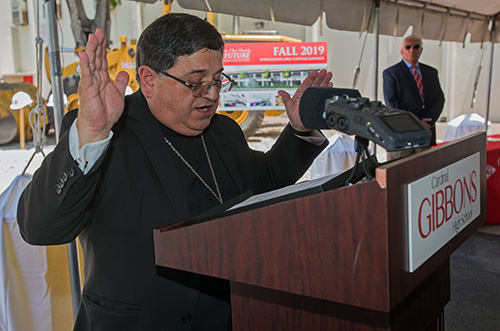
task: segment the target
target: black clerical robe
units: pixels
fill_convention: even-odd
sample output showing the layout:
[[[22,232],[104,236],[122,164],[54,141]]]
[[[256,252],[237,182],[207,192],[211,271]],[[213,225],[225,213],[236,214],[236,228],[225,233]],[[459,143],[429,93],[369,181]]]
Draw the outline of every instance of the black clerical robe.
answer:
[[[63,134],[54,151],[48,155],[21,197],[18,210],[18,220],[22,235],[28,243],[42,245],[69,243],[78,236],[82,244],[85,268],[85,280],[81,304],[74,330],[228,330],[231,326],[229,298],[227,282],[155,266],[153,230],[193,216],[218,203],[165,142],[166,135],[210,185],[214,185],[199,137],[192,138],[181,136],[161,126],[149,111],[145,98],[140,91],[127,97],[124,113],[113,128],[114,135],[106,152],[85,176],[69,153],[67,134]],[[325,146],[315,146],[296,136],[291,128],[287,126],[269,153],[250,150],[239,126],[227,116],[215,115],[210,125],[203,133],[222,196],[226,200],[250,189],[258,193],[291,184],[298,180]],[[75,113],[68,113],[63,122],[63,132],[75,118]],[[63,180],[62,189],[55,189]]]

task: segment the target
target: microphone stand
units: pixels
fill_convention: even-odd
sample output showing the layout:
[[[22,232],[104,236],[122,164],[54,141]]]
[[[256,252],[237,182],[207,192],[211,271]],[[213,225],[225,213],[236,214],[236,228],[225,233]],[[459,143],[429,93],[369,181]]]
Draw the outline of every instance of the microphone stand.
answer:
[[[357,153],[355,164],[348,179],[346,180],[345,185],[349,185],[354,184],[350,181],[352,181],[357,171],[358,165],[361,163],[366,180],[370,180],[374,178],[371,174],[367,167],[367,163],[366,160],[369,160],[372,166],[378,166],[379,164],[376,159],[373,158],[368,151],[368,147],[369,143],[368,139],[359,136],[355,136],[355,150]]]

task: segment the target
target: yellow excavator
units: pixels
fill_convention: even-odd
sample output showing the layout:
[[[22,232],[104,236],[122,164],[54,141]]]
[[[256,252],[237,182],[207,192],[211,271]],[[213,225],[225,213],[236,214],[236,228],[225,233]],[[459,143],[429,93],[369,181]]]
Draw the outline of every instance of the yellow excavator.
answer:
[[[108,69],[111,79],[114,80],[120,71],[126,71],[129,75],[128,92],[135,92],[139,87],[135,75],[136,40],[132,40],[127,44],[127,36],[120,36],[120,47],[116,48],[110,48],[107,55],[108,65]],[[67,104],[64,106],[66,111],[72,110],[78,108],[78,96],[77,91],[80,78],[80,62],[75,62],[63,68],[62,78],[63,90],[64,93],[67,98]],[[50,83],[50,66],[47,48],[45,51],[45,65],[47,77]]]
[[[23,134],[26,140],[32,139],[31,127],[29,123],[29,116],[30,112],[36,105],[37,88],[29,82],[23,82],[10,84],[0,81],[0,145],[6,144],[12,141],[19,136]],[[136,91],[139,87],[135,78],[135,54],[136,50],[135,39],[128,43],[126,36],[120,37],[120,47],[110,49],[107,56],[108,60],[110,76],[113,80],[120,71],[125,71],[129,73],[130,78],[127,90],[130,92]],[[80,65],[78,61],[63,68],[62,80],[65,99],[65,112],[78,108],[78,97],[77,90],[80,77]],[[12,109],[18,107],[12,107],[12,99],[15,94],[22,91],[26,93],[30,98],[29,102],[20,109]],[[50,102],[46,104],[46,117],[40,125],[46,125],[46,133],[53,125],[53,110]],[[49,62],[48,51],[46,48],[45,53],[45,62],[46,74],[50,83],[50,67]],[[19,130],[20,125],[24,126],[24,130]],[[51,98],[50,93],[48,98],[49,102]]]

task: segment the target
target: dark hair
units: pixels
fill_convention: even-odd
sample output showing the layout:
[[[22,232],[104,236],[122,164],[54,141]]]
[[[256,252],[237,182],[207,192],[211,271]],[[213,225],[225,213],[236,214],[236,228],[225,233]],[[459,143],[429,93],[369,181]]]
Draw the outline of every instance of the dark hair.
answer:
[[[191,55],[202,49],[218,50],[223,54],[224,42],[220,34],[213,25],[202,19],[196,16],[180,13],[172,13],[160,17],[148,26],[142,33],[137,44],[136,65],[137,73],[140,65],[146,65],[150,67],[158,73],[169,69],[174,66],[178,57]],[[136,81],[140,82],[139,74]]]

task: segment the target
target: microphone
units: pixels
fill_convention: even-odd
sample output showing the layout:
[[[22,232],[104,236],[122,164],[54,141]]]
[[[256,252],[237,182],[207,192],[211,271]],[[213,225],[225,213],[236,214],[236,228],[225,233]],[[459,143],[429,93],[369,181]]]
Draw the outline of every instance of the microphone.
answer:
[[[312,87],[304,90],[299,106],[299,115],[304,126],[309,129],[334,129],[349,135],[354,135],[372,141],[390,151],[404,150],[430,146],[431,133],[412,112],[386,107],[379,101],[371,101],[365,97],[361,97],[359,91],[351,89],[344,89],[321,87]]]
[[[303,94],[299,106],[299,114],[302,122],[305,127],[311,130],[316,129],[329,129],[326,119],[324,115],[326,110],[325,102],[335,96],[362,97],[358,90],[351,89],[324,87],[308,87]]]

